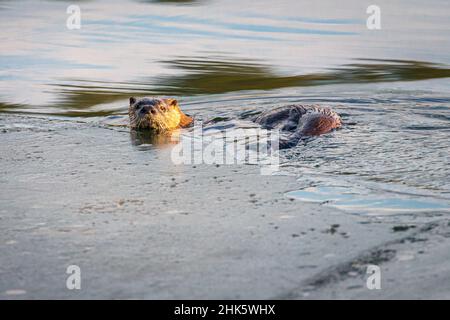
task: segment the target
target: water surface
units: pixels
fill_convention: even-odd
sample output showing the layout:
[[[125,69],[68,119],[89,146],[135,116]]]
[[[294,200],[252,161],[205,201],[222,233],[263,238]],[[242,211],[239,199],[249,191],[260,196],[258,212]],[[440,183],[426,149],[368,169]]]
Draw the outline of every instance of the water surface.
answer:
[[[78,121],[95,122],[110,116],[125,116],[129,96],[157,95],[177,97],[188,112],[203,118],[218,116],[234,118],[246,111],[257,111],[289,103],[314,103],[332,105],[343,116],[344,128],[335,133],[305,142],[283,154],[283,170],[297,174],[304,189],[288,194],[304,201],[336,202],[335,196],[350,195],[340,200],[339,207],[350,211],[379,213],[428,212],[446,212],[450,202],[450,124],[450,26],[448,1],[378,1],[382,15],[382,30],[366,29],[366,9],[369,3],[358,1],[257,1],[140,1],[124,0],[120,1],[83,1],[78,3],[82,11],[81,30],[66,29],[66,8],[73,3],[64,1],[0,1],[1,48],[0,53],[0,112],[48,117],[61,117]]]

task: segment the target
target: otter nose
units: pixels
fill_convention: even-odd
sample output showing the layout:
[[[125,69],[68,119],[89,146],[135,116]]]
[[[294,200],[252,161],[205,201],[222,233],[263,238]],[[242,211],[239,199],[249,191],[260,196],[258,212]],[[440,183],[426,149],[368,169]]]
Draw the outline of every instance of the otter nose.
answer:
[[[149,113],[154,114],[156,113],[156,111],[155,107],[151,106],[143,106],[140,111],[141,114],[145,114]]]

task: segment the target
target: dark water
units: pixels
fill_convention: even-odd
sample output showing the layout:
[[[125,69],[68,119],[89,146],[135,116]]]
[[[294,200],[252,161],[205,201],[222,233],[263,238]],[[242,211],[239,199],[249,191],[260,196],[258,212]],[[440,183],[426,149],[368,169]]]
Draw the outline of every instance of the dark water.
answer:
[[[325,202],[351,211],[383,213],[421,211],[436,213],[449,211],[450,195],[450,31],[450,3],[446,1],[376,1],[381,9],[381,30],[367,30],[366,23],[368,2],[360,1],[207,1],[81,1],[81,30],[66,29],[67,7],[73,2],[59,1],[0,1],[0,112],[66,117],[86,121],[96,121],[108,116],[125,114],[129,95],[175,96],[189,113],[203,117],[216,116],[234,117],[246,110],[259,110],[288,103],[314,103],[331,105],[341,113],[345,124],[342,130],[300,145],[283,155],[285,170],[299,175],[304,188],[288,195],[305,200]]]

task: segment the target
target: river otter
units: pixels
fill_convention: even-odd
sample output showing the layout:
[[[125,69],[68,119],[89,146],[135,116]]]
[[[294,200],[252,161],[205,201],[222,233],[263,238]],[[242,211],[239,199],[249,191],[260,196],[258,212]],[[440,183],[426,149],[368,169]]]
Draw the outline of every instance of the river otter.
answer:
[[[280,139],[279,144],[280,149],[290,148],[296,145],[301,138],[323,134],[341,126],[341,120],[339,115],[335,112],[328,108],[323,108],[313,105],[289,105],[262,112],[251,120],[269,130],[277,129],[284,133]],[[141,98],[137,99],[131,96],[129,108],[130,126],[133,129],[148,129],[156,133],[170,133],[173,129],[189,127],[194,120],[182,112],[176,99]]]
[[[145,98],[139,99],[132,97],[129,100],[129,107],[128,111],[130,120],[130,127],[133,129],[147,129],[155,132],[156,133],[167,133],[175,129],[187,127],[193,122],[193,119],[182,112],[178,104],[177,100],[173,99]]]
[[[323,108],[313,105],[288,105],[263,112],[251,120],[259,124],[266,129],[276,129],[289,134],[280,139],[279,144],[280,149],[290,148],[296,145],[302,137],[319,135],[326,133],[341,126],[341,120],[340,116],[329,108]]]

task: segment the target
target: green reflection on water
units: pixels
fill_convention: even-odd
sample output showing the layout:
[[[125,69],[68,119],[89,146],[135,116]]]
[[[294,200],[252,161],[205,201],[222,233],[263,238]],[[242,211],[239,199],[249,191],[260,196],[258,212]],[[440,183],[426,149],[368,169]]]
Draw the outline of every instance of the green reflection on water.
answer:
[[[398,81],[411,81],[450,77],[450,69],[444,65],[421,61],[399,60],[375,60],[361,59],[341,67],[318,73],[288,76],[280,75],[271,67],[267,65],[250,61],[210,60],[206,59],[180,59],[164,62],[168,67],[176,70],[180,75],[155,78],[150,78],[128,83],[121,83],[100,81],[96,82],[77,79],[69,79],[64,84],[58,83],[52,85],[56,88],[58,112],[51,111],[50,114],[62,114],[68,116],[99,116],[111,114],[118,110],[90,110],[95,106],[125,99],[132,95],[151,95],[184,96],[216,94],[247,90],[270,90],[291,87],[318,86],[330,84],[387,82]],[[12,105],[5,103],[0,103],[0,111],[7,112],[18,112],[25,106]],[[36,108],[36,112],[45,113],[45,106]]]
[[[345,65],[340,68],[334,69],[321,73],[290,76],[281,76],[276,74],[273,69],[265,65],[251,63],[215,61],[189,60],[177,60],[170,63],[172,66],[185,72],[183,76],[160,79],[161,86],[155,88],[157,92],[172,92],[179,95],[208,94],[214,94],[245,90],[268,90],[289,87],[297,87],[344,83],[380,82],[393,81],[410,81],[450,77],[450,69],[443,65],[426,62],[402,60],[357,60],[361,62]]]

